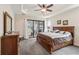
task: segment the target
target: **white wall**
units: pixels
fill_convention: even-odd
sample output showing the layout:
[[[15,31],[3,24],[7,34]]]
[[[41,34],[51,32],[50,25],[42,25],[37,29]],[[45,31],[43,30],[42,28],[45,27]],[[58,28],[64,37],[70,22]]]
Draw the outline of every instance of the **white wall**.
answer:
[[[6,5],[0,5],[0,38],[3,34],[3,12],[7,11],[12,17],[13,19],[13,24],[12,22],[13,27],[12,30],[14,30],[14,15],[12,11],[10,6],[5,4]],[[1,51],[1,39],[0,41],[0,53]]]
[[[75,45],[79,46],[79,7],[76,8],[71,10],[58,15],[54,16],[50,19],[52,19],[51,22],[52,20],[52,25],[55,26],[57,26],[57,22],[55,21],[59,20],[63,20],[61,21],[66,20],[70,21],[69,22],[69,26],[75,26],[75,36],[74,45]],[[62,24],[61,25],[62,27]]]

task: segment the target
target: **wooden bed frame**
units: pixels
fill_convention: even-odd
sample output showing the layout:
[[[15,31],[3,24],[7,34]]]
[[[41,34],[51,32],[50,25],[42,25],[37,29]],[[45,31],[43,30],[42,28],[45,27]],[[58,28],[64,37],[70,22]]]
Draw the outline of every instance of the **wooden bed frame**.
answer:
[[[71,32],[73,39],[71,41],[67,41],[67,43],[66,44],[62,43],[58,45],[54,45],[54,42],[52,38],[48,36],[38,33],[37,37],[37,41],[47,50],[50,54],[54,51],[58,49],[62,48],[66,46],[71,45],[73,44],[74,36],[74,26],[64,26],[66,27],[62,26],[57,26],[53,27],[53,30],[59,29],[58,30]]]

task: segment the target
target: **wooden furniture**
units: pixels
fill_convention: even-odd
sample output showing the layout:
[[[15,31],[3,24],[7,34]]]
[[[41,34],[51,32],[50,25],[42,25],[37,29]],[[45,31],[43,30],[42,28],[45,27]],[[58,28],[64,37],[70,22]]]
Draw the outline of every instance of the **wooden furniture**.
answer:
[[[4,55],[14,55],[18,54],[18,40],[19,34],[17,33],[12,31],[12,17],[6,12],[4,12],[4,21],[3,26],[4,24],[4,31],[3,29],[4,33],[3,36],[1,38],[1,54]]]
[[[70,32],[74,38],[74,26],[54,26],[53,29],[54,30],[66,31]]]
[[[63,47],[70,45],[72,45],[72,39],[71,41],[67,41],[66,44],[62,43],[58,45],[54,45],[54,41],[52,40],[55,40],[50,37],[42,34],[38,34],[37,37],[37,41],[48,51],[51,55],[52,51],[54,51]],[[74,26],[68,26],[66,27],[53,27],[54,30],[57,29],[64,31],[66,31],[71,32],[71,33],[73,37],[74,40]]]
[[[12,34],[7,34],[4,36],[2,36],[1,41],[1,54],[4,55],[17,55],[18,53],[18,37],[19,35],[15,33],[10,33]]]

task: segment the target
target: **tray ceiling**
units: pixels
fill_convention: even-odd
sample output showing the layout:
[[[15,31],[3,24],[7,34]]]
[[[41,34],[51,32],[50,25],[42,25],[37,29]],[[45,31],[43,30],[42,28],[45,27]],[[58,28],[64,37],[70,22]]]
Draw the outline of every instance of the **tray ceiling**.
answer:
[[[40,12],[42,11],[35,11],[36,9],[40,9],[40,7],[36,4],[23,4],[23,9],[26,13],[26,15],[37,16],[37,17],[40,16],[38,17],[46,16],[54,14],[56,14],[56,13],[66,9],[74,4],[53,4],[55,5],[49,8],[50,9],[54,10],[52,12],[48,12],[44,15]],[[21,5],[22,4],[12,4],[11,6],[14,13],[15,14],[22,14]]]

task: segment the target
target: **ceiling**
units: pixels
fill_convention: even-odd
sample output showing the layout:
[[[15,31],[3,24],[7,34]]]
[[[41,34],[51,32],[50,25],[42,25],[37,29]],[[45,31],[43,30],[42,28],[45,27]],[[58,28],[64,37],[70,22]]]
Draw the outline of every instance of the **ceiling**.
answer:
[[[49,12],[44,15],[39,11],[34,11],[41,8],[36,4],[23,4],[23,9],[26,13],[26,15],[34,16],[38,17],[42,17],[56,14],[61,11],[66,9],[72,6],[74,4],[53,4],[55,5],[49,8],[50,9],[54,10],[51,12]],[[11,5],[10,5],[15,15],[20,14],[22,14],[21,5],[22,4],[13,4]]]

